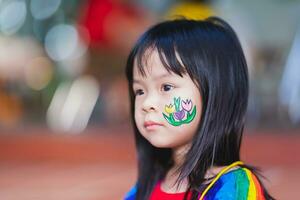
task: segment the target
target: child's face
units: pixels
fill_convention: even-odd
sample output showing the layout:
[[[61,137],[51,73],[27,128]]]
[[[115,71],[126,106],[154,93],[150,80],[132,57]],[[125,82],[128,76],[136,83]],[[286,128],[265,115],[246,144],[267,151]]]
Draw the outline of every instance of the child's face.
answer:
[[[173,73],[169,73],[165,68],[161,62],[157,50],[152,50],[145,63],[145,68],[146,76],[141,75],[135,62],[133,76],[134,79],[133,88],[135,95],[135,121],[138,129],[143,136],[154,146],[164,148],[175,148],[180,147],[189,143],[196,132],[200,119],[201,109],[202,109],[200,92],[196,85],[187,74],[182,77]]]

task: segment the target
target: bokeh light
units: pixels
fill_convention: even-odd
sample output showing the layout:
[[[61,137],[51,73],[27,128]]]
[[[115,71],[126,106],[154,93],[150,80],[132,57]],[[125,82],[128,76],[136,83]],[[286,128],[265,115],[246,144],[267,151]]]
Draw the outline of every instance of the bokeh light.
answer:
[[[78,78],[72,83],[64,83],[60,84],[55,93],[48,109],[47,114],[47,120],[49,127],[58,132],[79,133],[85,129],[87,125],[97,100],[100,93],[100,87],[97,81],[93,77],[89,76],[83,76]]]
[[[80,38],[79,33],[76,27],[72,25],[61,24],[55,26],[51,29],[49,31],[46,36],[45,41],[45,47],[46,51],[51,58],[55,61],[57,61],[63,72],[73,77],[79,75],[83,70],[86,64],[86,59],[87,46],[86,41],[84,41]]]
[[[50,29],[46,36],[45,41],[45,47],[48,54],[53,60],[57,61],[61,61],[69,58],[75,51],[78,44],[78,40],[79,40],[77,31],[75,27],[71,25],[63,24],[62,24],[54,26],[52,29]]]
[[[4,2],[1,8],[0,9],[0,28],[3,33],[8,35],[12,34],[16,32],[21,28],[25,21],[27,12],[26,7],[26,5],[24,1],[15,1],[11,0],[11,1]]]
[[[58,9],[61,3],[61,0],[31,0],[30,5],[30,10],[32,15],[35,19],[40,20],[46,19],[52,16]]]
[[[26,70],[25,68],[27,63],[28,63],[33,59],[44,55],[45,56],[41,45],[31,38],[25,37],[27,38],[11,37],[0,37],[0,79],[8,80],[23,83],[24,77]]]
[[[53,76],[53,66],[49,59],[46,57],[38,57],[33,59],[26,65],[25,70],[25,79],[27,86],[34,90],[40,90],[45,88],[51,80]]]

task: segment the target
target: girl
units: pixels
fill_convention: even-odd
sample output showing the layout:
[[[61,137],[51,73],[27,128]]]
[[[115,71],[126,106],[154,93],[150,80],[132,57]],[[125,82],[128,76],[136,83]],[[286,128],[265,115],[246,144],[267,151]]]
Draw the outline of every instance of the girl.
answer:
[[[154,26],[144,33],[135,45],[128,58],[126,70],[131,101],[131,108],[138,158],[138,176],[136,186],[129,192],[125,198],[127,200],[135,199],[140,200],[152,199],[159,200],[195,199],[255,200],[273,199],[264,188],[255,174],[256,170],[240,161],[240,148],[247,106],[248,92],[248,78],[246,61],[241,46],[235,33],[227,23],[216,17],[211,17],[201,21],[183,19],[163,22]]]

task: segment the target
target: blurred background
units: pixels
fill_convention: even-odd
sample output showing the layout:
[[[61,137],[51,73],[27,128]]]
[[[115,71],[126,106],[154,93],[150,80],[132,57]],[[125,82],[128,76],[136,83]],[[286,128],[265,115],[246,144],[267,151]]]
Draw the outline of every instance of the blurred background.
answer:
[[[212,15],[220,16],[231,24],[239,36],[246,55],[250,74],[250,97],[245,136],[242,147],[242,158],[247,162],[260,167],[266,178],[264,182],[271,193],[278,199],[295,199],[299,196],[300,176],[300,81],[300,0],[254,0],[250,1],[236,0],[115,0],[0,0],[0,198],[4,200],[15,200],[19,199],[70,200],[122,199],[127,190],[134,184],[136,176],[136,163],[134,144],[129,118],[127,84],[124,74],[126,59],[130,49],[139,35],[152,25],[163,20],[183,16],[194,19],[202,19]]]

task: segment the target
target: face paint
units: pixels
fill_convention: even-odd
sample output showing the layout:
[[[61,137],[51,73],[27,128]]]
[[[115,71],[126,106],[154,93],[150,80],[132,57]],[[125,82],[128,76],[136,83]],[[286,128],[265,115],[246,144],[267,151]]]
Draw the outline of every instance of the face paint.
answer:
[[[175,105],[171,104],[165,106],[165,110],[166,114],[164,113],[162,113],[164,117],[168,122],[170,124],[174,126],[179,126],[183,124],[187,124],[189,123],[195,118],[196,114],[196,106],[193,106],[193,104],[191,100],[190,99],[186,99],[186,101],[182,100],[181,99],[179,96],[178,98],[174,98],[174,104]]]

